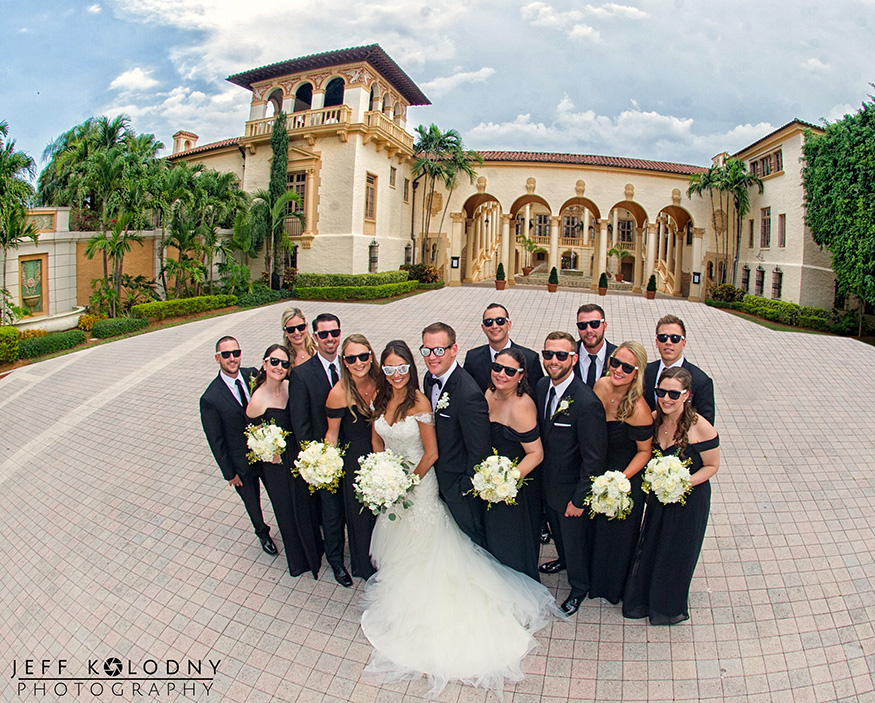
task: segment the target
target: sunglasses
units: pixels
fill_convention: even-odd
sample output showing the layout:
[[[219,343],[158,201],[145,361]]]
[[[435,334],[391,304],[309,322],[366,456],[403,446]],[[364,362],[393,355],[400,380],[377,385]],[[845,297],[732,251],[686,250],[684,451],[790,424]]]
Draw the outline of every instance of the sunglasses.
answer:
[[[621,361],[615,357],[611,357],[609,360],[610,367],[616,369],[622,367],[623,373],[629,374],[638,369],[638,367]]]
[[[657,341],[661,343],[665,343],[670,340],[672,343],[676,344],[685,339],[684,335],[672,334],[657,334],[656,337]]]
[[[581,321],[577,322],[577,328],[582,331],[589,327],[593,329],[597,329],[605,322],[604,318],[599,320]]]
[[[326,330],[319,331],[315,333],[320,339],[325,340],[330,336],[336,338],[340,336],[342,330],[338,329]]]
[[[369,351],[364,353],[356,354],[344,355],[343,359],[347,365],[353,365],[357,359],[358,360],[364,362],[370,358],[371,352]]]
[[[268,357],[263,360],[267,362],[273,367],[277,367],[275,366],[281,365],[283,369],[289,369],[291,363],[289,360],[285,360],[274,357]]]
[[[234,358],[238,358],[242,355],[242,350],[236,349],[237,350],[224,351],[220,351],[219,353],[223,359],[227,359],[233,356]]]
[[[385,376],[391,376],[397,373],[403,375],[407,375],[410,368],[410,364],[401,364],[403,365],[392,366],[386,365],[382,366],[382,370]]]
[[[492,371],[496,373],[504,372],[508,378],[513,378],[517,373],[522,371],[522,369],[510,367],[501,364],[493,361],[492,366]]]
[[[420,352],[423,357],[427,357],[433,353],[436,357],[441,357],[445,355],[446,351],[452,347],[452,345],[442,347],[437,347],[431,348],[423,346],[418,347]]]
[[[290,334],[294,332],[304,332],[307,326],[306,322],[298,325],[291,325],[284,327],[285,332]]]
[[[483,325],[487,327],[492,327],[493,323],[499,326],[503,326],[507,321],[507,317],[496,317],[494,318],[484,318],[482,321]]]
[[[660,388],[655,388],[655,395],[659,398],[664,398],[667,394],[669,398],[673,400],[677,400],[684,394],[689,392],[686,390],[671,390]]]
[[[573,352],[563,351],[554,351],[545,349],[541,351],[542,358],[546,360],[551,360],[555,357],[560,361],[566,361]]]

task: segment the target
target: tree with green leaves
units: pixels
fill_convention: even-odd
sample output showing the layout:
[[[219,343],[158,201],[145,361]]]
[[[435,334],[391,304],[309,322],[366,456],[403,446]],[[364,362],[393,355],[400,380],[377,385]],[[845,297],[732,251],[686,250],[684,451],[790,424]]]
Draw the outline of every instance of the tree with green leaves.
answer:
[[[281,111],[276,114],[272,129],[270,142],[272,153],[272,157],[268,189],[269,198],[265,201],[268,205],[271,212],[288,189],[288,150],[289,140],[286,125],[286,114]],[[273,273],[279,273],[280,259],[277,253],[284,233],[283,221],[277,222],[276,217],[271,216],[272,225],[266,251],[266,269],[269,273],[268,287],[273,287]],[[300,205],[300,197],[296,200],[288,199],[286,203],[293,202]]]
[[[750,210],[750,189],[755,187],[761,195],[764,191],[764,186],[762,180],[754,174],[747,171],[744,161],[736,158],[729,158],[724,163],[723,168],[722,185],[732,199],[734,214],[735,235],[733,244],[732,263],[732,284],[736,284],[743,223],[745,217]]]

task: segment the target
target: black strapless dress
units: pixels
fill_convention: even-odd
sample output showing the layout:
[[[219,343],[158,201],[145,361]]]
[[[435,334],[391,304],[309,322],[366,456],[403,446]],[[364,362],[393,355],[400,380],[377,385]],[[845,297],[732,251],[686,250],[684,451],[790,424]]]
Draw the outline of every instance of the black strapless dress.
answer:
[[[371,423],[354,409],[345,408],[326,408],[327,418],[341,418],[338,446],[348,445],[344,457],[344,475],[341,481],[341,489],[350,558],[350,569],[353,576],[366,579],[375,573],[370,557],[370,541],[376,517],[356,499],[354,487],[355,472],[359,467],[358,459],[372,452],[372,444]]]
[[[621,600],[639,536],[646,495],[641,490],[643,469],[630,479],[633,506],[629,515],[623,520],[616,519],[610,520],[603,515],[597,515],[593,520],[593,531],[594,537],[590,567],[591,581],[589,598],[603,597],[614,605]],[[607,471],[624,471],[637,452],[636,441],[644,441],[652,437],[653,425],[632,426],[622,421],[615,420],[607,423],[608,433]]]
[[[516,498],[517,505],[507,505],[503,503],[494,503],[485,513],[484,521],[487,549],[500,562],[539,582],[538,561],[540,544],[541,504],[540,468],[538,467],[527,476],[531,479],[520,489]],[[513,459],[521,459],[526,455],[521,443],[535,441],[539,436],[538,427],[521,434],[511,428],[495,422],[490,422],[491,441],[498,454]]]
[[[664,505],[651,493],[647,496],[644,522],[623,599],[623,615],[630,618],[641,618],[649,616],[651,624],[673,624],[688,619],[688,597],[691,582],[703,543],[709,515],[711,490],[709,480],[692,488],[684,506],[679,503]],[[685,455],[691,459],[690,473],[695,474],[703,465],[700,453],[719,446],[719,436],[707,441],[688,445]],[[661,452],[666,455],[677,454],[677,447],[673,446]]]
[[[263,479],[280,531],[290,574],[295,578],[309,570],[317,579],[323,553],[323,543],[319,528],[319,516],[318,505],[311,496],[304,480],[291,474],[291,468],[298,452],[298,444],[292,432],[286,439],[287,447],[283,454],[281,463],[262,462]],[[267,408],[263,416],[252,420],[254,425],[262,421],[273,421],[284,430],[292,431],[289,412],[287,408]]]

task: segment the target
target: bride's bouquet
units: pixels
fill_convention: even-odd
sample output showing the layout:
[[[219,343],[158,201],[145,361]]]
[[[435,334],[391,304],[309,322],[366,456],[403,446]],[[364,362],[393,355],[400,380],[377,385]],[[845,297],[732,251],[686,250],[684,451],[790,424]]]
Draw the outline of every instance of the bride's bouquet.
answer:
[[[301,443],[301,450],[291,470],[293,475],[299,475],[308,485],[310,493],[314,493],[317,489],[324,489],[332,493],[336,491],[343,473],[343,460],[344,450],[321,441],[311,441]]]
[[[604,515],[609,519],[625,519],[631,511],[633,505],[633,501],[630,495],[631,491],[631,483],[621,471],[609,471],[602,475],[592,478],[592,486],[589,494],[585,499],[584,503],[590,507],[590,518],[594,518],[598,514]]]
[[[646,466],[642,486],[643,492],[653,491],[659,501],[664,504],[670,504],[678,502],[684,505],[686,501],[686,497],[692,490],[691,476],[688,467],[691,463],[690,459],[682,460],[674,455],[664,456],[656,449],[653,456]]]
[[[250,464],[260,461],[272,462],[275,457],[282,454],[286,447],[285,437],[291,433],[276,425],[273,419],[269,423],[265,422],[258,425],[248,425],[245,430],[245,435],[247,439],[247,446],[250,451],[245,455]]]
[[[384,513],[398,504],[403,508],[408,508],[413,504],[406,496],[420,481],[419,476],[411,472],[409,463],[390,450],[372,453],[359,459],[360,468],[356,472],[354,486],[357,499],[374,514]],[[391,511],[387,516],[389,520],[394,520],[397,516]]]
[[[487,509],[491,508],[493,503],[503,502],[508,505],[516,505],[516,498],[519,489],[525,483],[525,479],[521,478],[520,472],[516,467],[517,461],[498,455],[497,450],[493,449],[494,454],[488,457],[474,467],[474,475],[472,479],[472,489],[467,493],[472,493],[487,502]]]

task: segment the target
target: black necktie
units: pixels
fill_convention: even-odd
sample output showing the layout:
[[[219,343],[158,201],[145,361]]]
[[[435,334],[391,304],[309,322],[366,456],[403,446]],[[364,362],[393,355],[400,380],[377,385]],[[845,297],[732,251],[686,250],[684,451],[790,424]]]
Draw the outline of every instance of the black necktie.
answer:
[[[549,421],[551,417],[551,412],[552,406],[556,396],[555,386],[551,385],[548,395],[547,400],[545,411],[545,420]]]
[[[235,383],[241,404],[245,411],[248,404],[245,393],[243,385],[239,377],[235,382]]]
[[[586,383],[589,387],[593,387],[596,379],[596,367],[597,355],[593,354],[588,354],[590,362],[587,375]]]
[[[330,381],[332,386],[336,385],[339,379],[338,373],[335,366],[332,362],[329,366]]]

